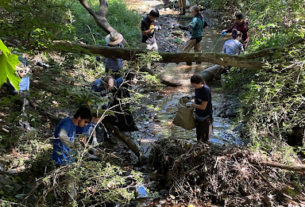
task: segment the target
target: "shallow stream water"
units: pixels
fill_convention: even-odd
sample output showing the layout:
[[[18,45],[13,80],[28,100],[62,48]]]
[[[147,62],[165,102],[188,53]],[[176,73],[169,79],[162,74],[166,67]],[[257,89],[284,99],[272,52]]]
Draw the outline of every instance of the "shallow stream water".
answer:
[[[146,134],[146,136],[138,136],[141,145],[145,148],[145,145],[159,139],[184,139],[191,142],[196,141],[196,134],[195,130],[186,130],[180,127],[173,125],[172,121],[173,121],[177,108],[177,104],[180,98],[186,96],[194,96],[194,92],[190,85],[190,78],[193,74],[198,73],[213,65],[208,63],[203,63],[200,65],[186,66],[184,62],[179,64],[172,63],[161,66],[162,70],[166,71],[166,73],[176,79],[180,80],[183,86],[177,87],[166,87],[155,96],[152,96],[151,115],[146,114],[142,116],[141,123],[139,127],[140,131],[141,132]],[[214,121],[213,126],[213,133],[210,142],[218,144],[243,145],[243,141],[239,138],[238,133],[233,130],[234,126],[231,119],[218,116],[220,110],[222,110],[224,98],[224,94],[221,88],[220,81],[210,83],[210,87],[212,92],[213,116]],[[205,32],[201,45],[202,51],[207,52],[215,51],[216,52],[221,52],[225,39],[219,38],[219,31],[209,27]],[[182,19],[184,20],[178,20],[184,23],[188,20]]]

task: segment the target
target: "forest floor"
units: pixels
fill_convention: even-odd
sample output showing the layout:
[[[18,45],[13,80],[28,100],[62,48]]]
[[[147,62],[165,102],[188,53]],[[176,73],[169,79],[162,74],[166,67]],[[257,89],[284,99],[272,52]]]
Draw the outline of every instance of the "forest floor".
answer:
[[[136,91],[148,95],[133,106],[138,109],[134,113],[139,132],[127,133],[137,141],[143,153],[149,157],[149,164],[144,166],[138,166],[136,157],[124,144],[119,142],[115,145],[101,145],[102,149],[116,159],[112,162],[122,167],[127,171],[141,171],[145,177],[144,185],[150,191],[149,198],[140,199],[133,205],[140,206],[286,206],[300,206],[305,205],[305,195],[296,182],[300,182],[293,173],[265,165],[266,161],[279,162],[281,157],[267,157],[257,152],[252,152],[244,146],[246,142],[239,133],[240,125],[231,118],[236,116],[238,103],[234,94],[226,94],[220,86],[220,81],[216,80],[211,84],[213,97],[215,115],[214,134],[209,145],[195,143],[195,131],[186,132],[172,124],[176,104],[181,96],[192,95],[189,85],[189,79],[191,75],[211,66],[211,64],[194,65],[190,67],[181,64],[172,64],[155,64],[155,70],[165,72],[170,76],[183,80],[184,84],[180,87],[169,87],[162,85],[155,87],[149,87],[140,81]],[[36,55],[26,55],[31,67],[32,75],[30,103],[26,110],[26,114],[21,114],[19,105],[16,97],[3,98],[0,102],[1,107],[0,118],[1,127],[0,138],[9,144],[1,149],[0,168],[0,195],[10,196],[21,202],[35,185],[34,181],[54,169],[51,158],[52,146],[49,140],[59,119],[70,115],[76,100],[82,102],[87,99],[86,90],[100,69],[94,57],[86,57],[80,60],[68,54],[49,53],[47,57],[42,54]],[[159,8],[161,15],[159,19],[162,29],[157,35],[160,51],[176,52],[189,37],[189,34],[172,28],[172,24],[185,24],[192,18],[188,15],[184,17],[178,16],[178,11],[165,7],[161,1],[143,1],[131,0],[127,2],[129,8],[139,11],[143,16],[153,8]],[[206,29],[202,44],[202,51],[221,51],[224,39],[219,39],[218,16],[206,10],[205,15],[208,19],[210,27]],[[291,155],[291,159],[286,163],[302,164],[295,155]],[[51,67],[40,67],[35,64],[40,61],[48,63]],[[223,107],[230,105],[234,105],[224,112]],[[1,97],[5,95],[5,90],[0,89]],[[27,123],[35,129],[29,130]]]

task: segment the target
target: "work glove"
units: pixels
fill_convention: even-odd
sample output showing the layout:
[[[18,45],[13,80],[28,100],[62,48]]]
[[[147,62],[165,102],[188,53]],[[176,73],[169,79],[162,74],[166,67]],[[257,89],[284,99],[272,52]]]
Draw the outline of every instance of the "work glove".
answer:
[[[154,30],[157,31],[161,30],[161,26],[154,26]]]
[[[226,30],[223,30],[221,34],[223,37],[226,35]]]
[[[187,102],[186,105],[187,108],[192,108],[193,103],[191,102]]]

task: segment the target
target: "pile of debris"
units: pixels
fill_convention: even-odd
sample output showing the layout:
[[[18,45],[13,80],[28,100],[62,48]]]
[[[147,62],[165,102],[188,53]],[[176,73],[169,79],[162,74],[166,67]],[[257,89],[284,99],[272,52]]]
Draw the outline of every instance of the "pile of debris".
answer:
[[[270,162],[264,162],[263,159],[248,150],[236,148],[225,149],[219,146],[203,144],[194,144],[181,140],[170,140],[161,140],[155,143],[152,151],[150,161],[152,165],[164,178],[170,190],[170,194],[175,196],[190,203],[196,203],[200,205],[203,203],[211,203],[223,206],[282,206],[304,203],[305,199],[304,189],[304,185],[299,183],[304,183],[304,179],[296,173],[285,173],[278,168],[285,168],[285,165],[278,164]],[[304,168],[295,168],[300,172]],[[291,181],[292,177],[298,180]],[[297,185],[289,184],[291,183],[298,183]]]

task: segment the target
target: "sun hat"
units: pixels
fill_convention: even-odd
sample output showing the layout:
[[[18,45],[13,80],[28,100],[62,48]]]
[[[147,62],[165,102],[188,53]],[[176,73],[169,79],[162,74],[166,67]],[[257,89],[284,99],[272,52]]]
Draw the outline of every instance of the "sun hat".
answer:
[[[123,40],[124,39],[122,35],[120,33],[116,32],[112,32],[106,36],[105,40],[107,44],[112,45],[116,45],[120,44]]]

